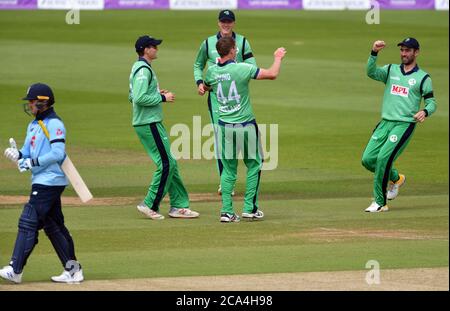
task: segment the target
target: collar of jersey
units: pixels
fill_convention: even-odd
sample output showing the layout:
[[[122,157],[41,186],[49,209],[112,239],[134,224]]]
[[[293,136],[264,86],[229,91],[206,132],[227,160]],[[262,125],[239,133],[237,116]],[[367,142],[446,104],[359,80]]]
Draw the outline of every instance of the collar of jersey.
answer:
[[[230,59],[230,60],[227,61],[223,63],[218,63],[217,65],[220,67],[226,66],[228,64],[232,63],[236,63],[235,60]]]
[[[401,71],[403,75],[409,75],[413,73],[418,71],[419,69],[418,65],[416,63],[416,65],[413,69],[406,73],[404,70],[404,66],[402,63],[400,66]]]
[[[151,67],[151,64],[147,62],[148,61],[144,58],[141,57],[137,60],[139,61],[143,61],[144,62]]]
[[[43,120],[47,118],[58,118],[55,112],[53,107],[50,107],[50,108],[43,112],[37,114],[35,120]]]
[[[219,31],[216,36],[218,40],[222,37],[221,33],[219,32],[221,31]],[[233,39],[236,39],[236,35],[233,31],[232,34]]]

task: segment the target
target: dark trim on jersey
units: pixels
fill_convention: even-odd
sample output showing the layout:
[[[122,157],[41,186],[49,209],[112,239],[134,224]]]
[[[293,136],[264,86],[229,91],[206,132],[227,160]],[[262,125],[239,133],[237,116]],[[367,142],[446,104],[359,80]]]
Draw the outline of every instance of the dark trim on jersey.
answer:
[[[243,59],[244,62],[245,60],[244,56],[245,51],[245,47],[246,39],[247,38],[243,37],[242,52],[241,52]]]
[[[253,78],[253,79],[257,79],[258,75],[260,71],[260,68],[257,68],[257,70]]]
[[[161,97],[161,101],[164,102],[166,102],[166,98],[165,95],[161,94],[160,93]]]
[[[372,50],[371,51],[371,56],[377,56],[378,54],[379,53]]]
[[[391,168],[396,155],[401,148],[406,142],[413,132],[414,129],[416,124],[414,123],[410,123],[410,124],[404,133],[396,147],[394,149],[389,158],[385,169],[382,183],[383,199],[383,204],[382,206],[386,205],[387,200],[386,195],[387,187],[389,180]]]
[[[244,61],[250,58],[254,57],[253,53],[248,53],[244,55],[243,56],[243,61]]]
[[[61,119],[55,112],[53,107],[51,107],[41,113],[38,113],[35,118],[35,121],[47,119],[57,119],[61,120]]]
[[[201,79],[200,79],[196,81],[197,86],[198,86],[203,83],[205,82]]]
[[[209,39],[208,37],[205,41],[206,49],[206,59],[209,59],[209,46],[208,39]]]
[[[429,74],[426,74],[422,79],[421,83],[420,84],[420,94],[423,95],[423,87],[424,83],[426,80],[426,79],[430,77]]]
[[[435,93],[431,92],[423,96],[423,97],[425,100],[430,98],[434,98],[434,94]]]
[[[139,69],[146,68],[150,71],[150,77],[148,85],[150,85],[151,82],[153,77],[153,73],[151,69],[151,68],[146,65],[143,65],[139,67],[138,68],[133,74],[132,79],[134,79],[135,75],[141,70]]]
[[[157,127],[156,123],[150,123],[150,128],[161,158],[162,162],[162,172],[160,181],[157,193],[153,202],[151,209],[158,212],[160,203],[162,200],[169,173],[170,166],[168,156],[163,143]]]
[[[151,67],[151,65],[145,58],[141,57],[140,57],[139,56],[138,61],[142,61],[146,63],[147,65]]]
[[[39,166],[40,166],[38,159],[39,158],[34,158],[36,159],[31,159],[31,161],[32,167]]]
[[[55,140],[51,140],[50,143],[51,144],[60,142],[65,143],[65,139],[53,139]]]
[[[388,67],[386,81],[387,83],[389,76],[392,64],[389,64]]]
[[[222,36],[220,32],[220,30],[216,35],[217,39],[219,40]],[[234,32],[232,32],[232,35],[233,39],[236,39],[236,33]]]
[[[409,75],[413,73],[418,71],[419,69],[418,65],[416,65],[413,69],[406,73],[404,70],[404,64],[401,64],[400,67],[401,73],[404,75]]]
[[[425,115],[427,118],[429,114],[427,109],[423,109],[424,113],[425,111]]]
[[[18,160],[23,158],[23,155],[21,151],[19,151],[19,155]]]
[[[240,123],[232,123],[226,122],[220,119],[218,120],[218,124],[223,126],[232,125],[232,126],[239,125],[244,127],[250,124],[252,124],[256,126],[257,127],[256,121],[254,118],[253,120]]]
[[[220,67],[223,67],[231,63],[237,63],[232,59],[230,59],[223,63],[220,63],[216,64]]]
[[[219,172],[219,176],[221,176],[223,171],[223,164],[221,160],[220,155],[218,155],[218,151],[217,144],[219,143],[218,140],[219,139],[218,136],[216,127],[214,123],[214,120],[212,110],[211,96],[211,92],[208,92],[208,100],[207,98],[208,105],[208,109],[213,127],[214,133],[214,141],[215,145],[214,146],[217,160]]]

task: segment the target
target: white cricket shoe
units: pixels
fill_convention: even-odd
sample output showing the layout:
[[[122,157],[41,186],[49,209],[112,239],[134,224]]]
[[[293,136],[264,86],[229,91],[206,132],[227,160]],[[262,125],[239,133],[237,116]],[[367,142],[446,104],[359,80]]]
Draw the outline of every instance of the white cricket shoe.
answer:
[[[8,265],[0,269],[0,277],[4,279],[15,283],[18,284],[22,282],[22,274],[24,273],[17,274],[14,272],[13,267]]]
[[[188,208],[173,208],[173,206],[170,210],[168,215],[171,217],[176,218],[195,218],[199,217],[199,213],[191,210]]]
[[[76,272],[72,273],[69,273],[71,272],[65,270],[61,275],[51,277],[51,281],[58,283],[66,283],[71,284],[83,282],[84,278],[82,270],[83,269],[81,269]]]
[[[221,213],[220,220],[220,222],[227,223],[234,222],[238,222],[240,221],[240,217],[237,214],[233,213],[234,214],[226,213]]]
[[[220,195],[222,195],[222,191],[220,183],[217,191],[218,195],[222,196]],[[235,191],[233,188],[231,195],[231,196],[235,196]]]
[[[372,203],[369,207],[365,209],[365,212],[387,212],[389,210],[387,205],[383,206],[381,206],[375,202],[372,202]]]
[[[264,217],[264,213],[260,210],[258,210],[254,213],[247,213],[243,212],[242,214],[242,218],[244,219],[255,220],[259,220],[263,218]]]
[[[405,183],[406,179],[405,175],[399,174],[399,180],[394,183],[395,182],[389,182],[389,184],[386,196],[388,200],[392,200],[396,198],[398,196],[399,192],[399,188]]]
[[[155,220],[163,220],[165,217],[157,212],[156,212],[148,207],[144,202],[141,202],[138,206],[137,204],[137,209],[142,213],[148,218]]]

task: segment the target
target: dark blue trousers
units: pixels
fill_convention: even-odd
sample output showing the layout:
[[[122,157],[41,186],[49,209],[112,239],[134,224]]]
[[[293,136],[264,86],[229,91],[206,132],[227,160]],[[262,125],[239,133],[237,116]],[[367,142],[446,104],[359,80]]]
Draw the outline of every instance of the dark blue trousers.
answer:
[[[21,273],[30,255],[38,241],[38,230],[43,229],[51,242],[64,268],[71,269],[65,265],[70,261],[76,260],[73,240],[68,230],[64,224],[64,218],[61,207],[61,196],[66,186],[47,186],[33,183],[29,201],[24,207],[23,211],[19,219],[18,232],[10,265],[13,267],[15,273]]]

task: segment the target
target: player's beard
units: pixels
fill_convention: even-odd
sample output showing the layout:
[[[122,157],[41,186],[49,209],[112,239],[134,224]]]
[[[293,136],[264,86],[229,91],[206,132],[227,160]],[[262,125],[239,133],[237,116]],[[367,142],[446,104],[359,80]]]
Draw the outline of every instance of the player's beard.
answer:
[[[409,57],[402,57],[401,60],[403,65],[408,65],[412,64],[415,60],[415,57],[413,56]]]

